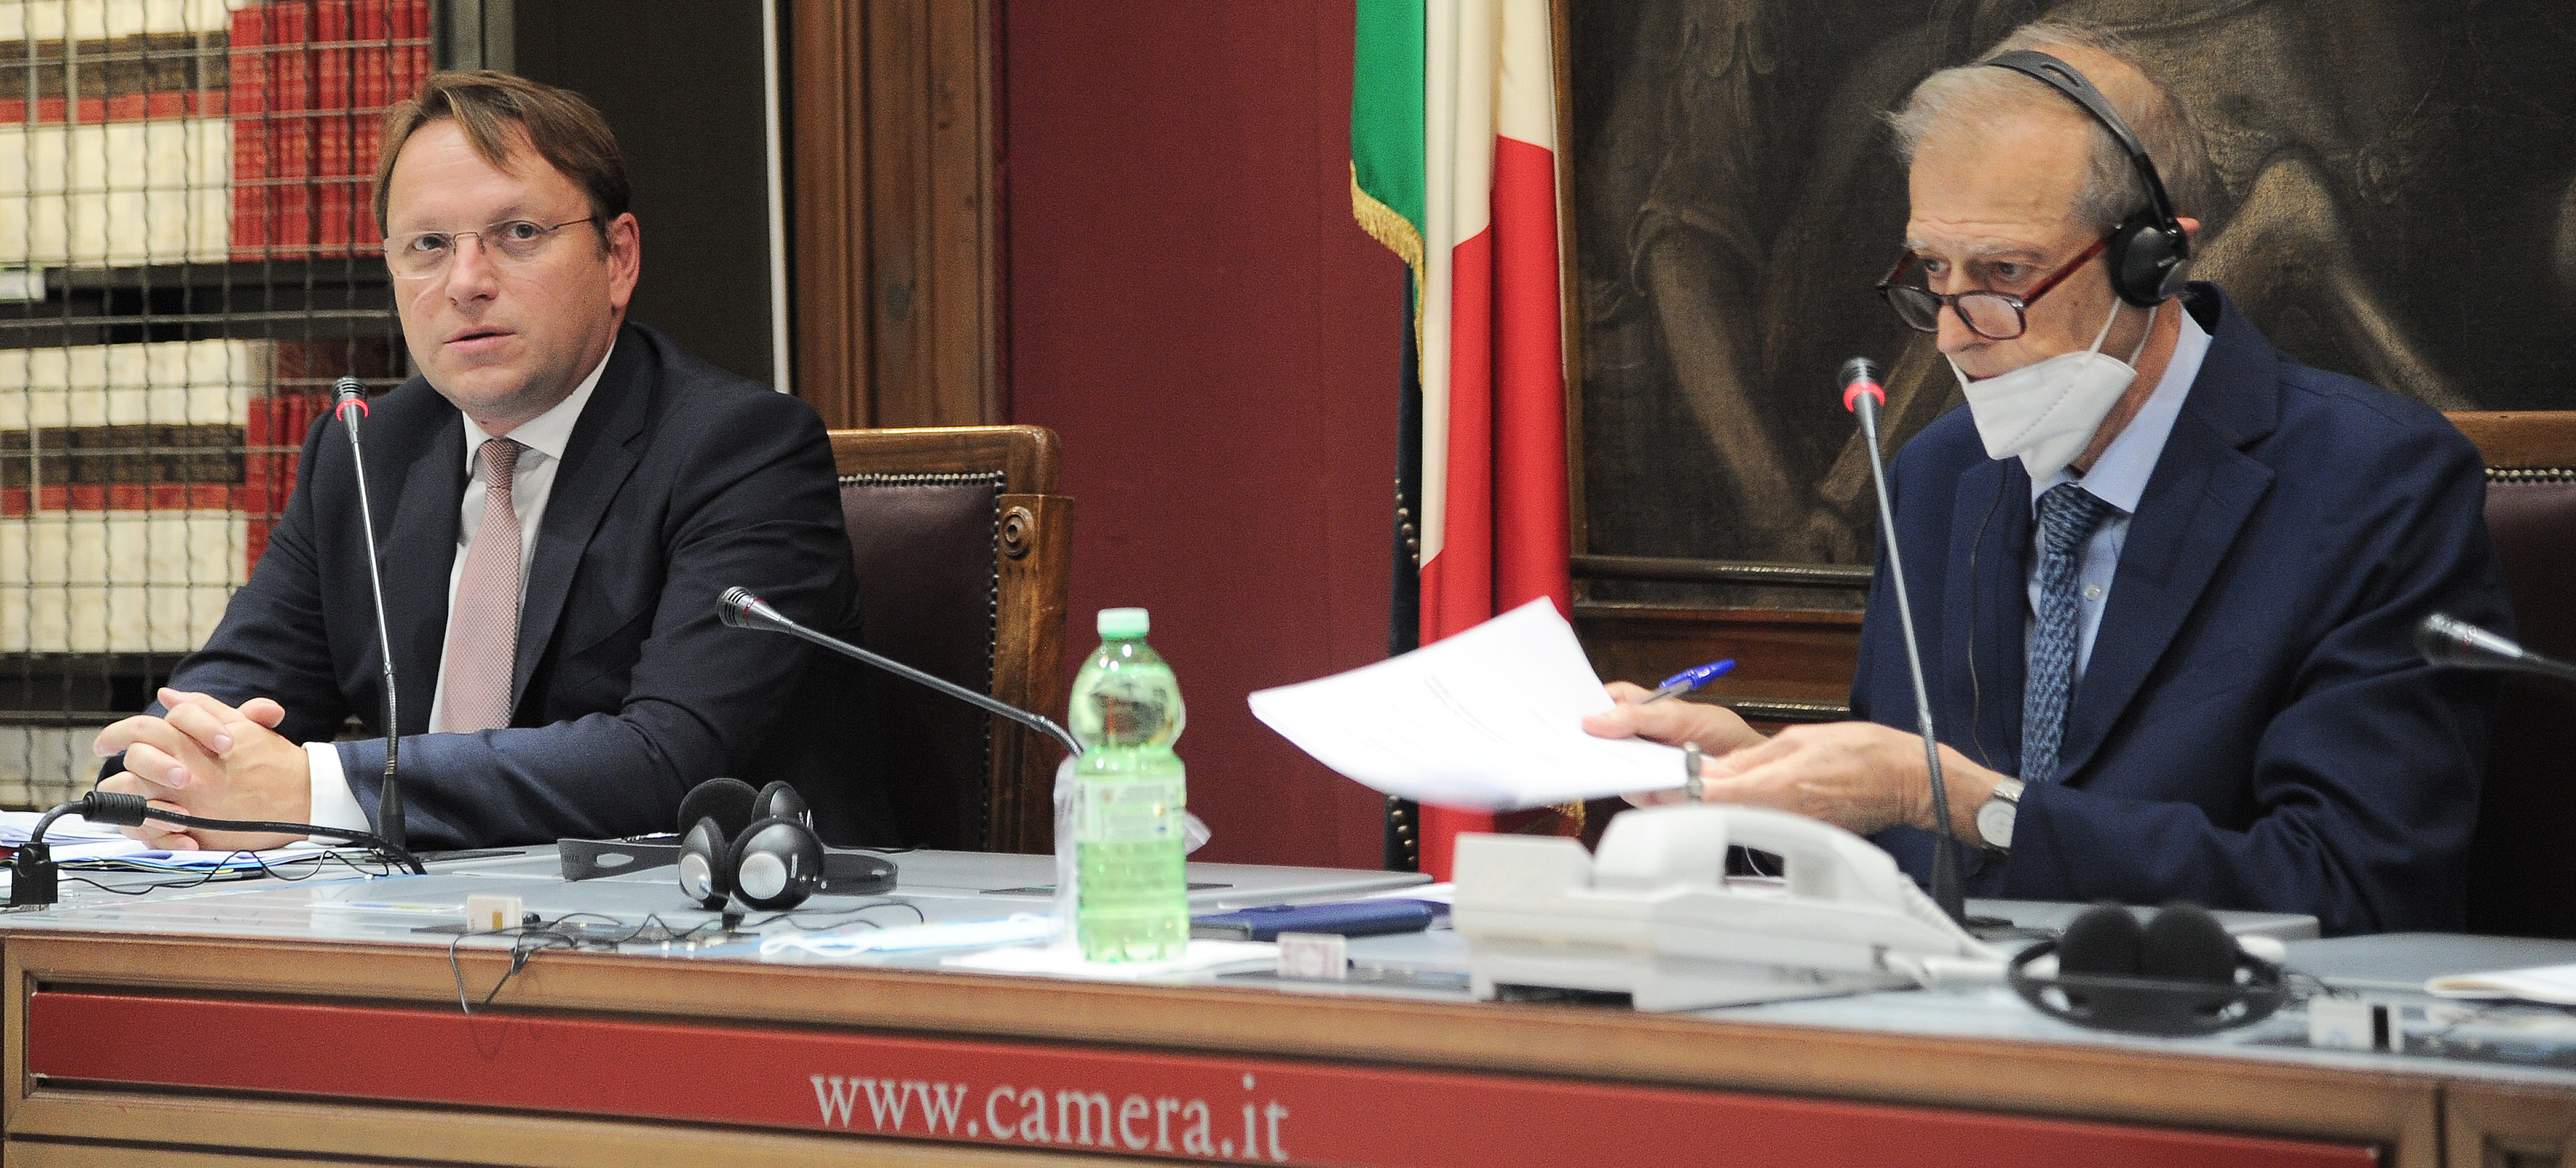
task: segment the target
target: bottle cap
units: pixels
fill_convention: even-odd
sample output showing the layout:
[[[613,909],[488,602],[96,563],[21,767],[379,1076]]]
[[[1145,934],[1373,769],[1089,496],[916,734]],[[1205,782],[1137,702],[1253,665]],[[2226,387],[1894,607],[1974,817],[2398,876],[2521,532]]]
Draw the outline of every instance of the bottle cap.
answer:
[[[1145,637],[1149,631],[1149,618],[1147,609],[1137,607],[1103,608],[1097,615],[1097,632],[1102,638],[1117,639],[1132,639]]]

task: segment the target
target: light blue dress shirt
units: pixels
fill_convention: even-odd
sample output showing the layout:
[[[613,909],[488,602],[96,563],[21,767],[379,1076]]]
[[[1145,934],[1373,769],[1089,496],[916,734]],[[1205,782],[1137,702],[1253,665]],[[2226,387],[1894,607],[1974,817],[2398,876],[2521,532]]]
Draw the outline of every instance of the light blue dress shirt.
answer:
[[[2074,672],[2077,680],[2083,676],[2115,578],[2128,526],[2210,345],[2210,338],[2178,301],[2168,302],[2181,317],[2180,334],[2172,357],[2147,402],[2105,449],[2088,473],[2079,476],[2066,469],[2031,487],[2033,551],[2029,558],[2025,636],[2026,654],[2041,597],[2038,497],[2060,483],[2075,482],[2117,511],[2101,523],[2079,554],[2080,615]]]

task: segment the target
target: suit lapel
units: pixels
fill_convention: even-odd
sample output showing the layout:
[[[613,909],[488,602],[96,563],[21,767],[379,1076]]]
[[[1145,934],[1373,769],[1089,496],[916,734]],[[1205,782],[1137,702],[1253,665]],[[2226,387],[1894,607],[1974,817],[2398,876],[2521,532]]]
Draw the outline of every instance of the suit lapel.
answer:
[[[2017,760],[2023,668],[2024,551],[2029,541],[2029,480],[2018,460],[1989,460],[1960,475],[1955,498],[1943,603],[1943,671],[1947,709],[1968,711],[1967,725],[1945,731],[1943,736],[1983,765],[2010,772]]]
[[[2271,470],[2239,449],[2271,432],[2278,409],[2277,359],[2269,345],[2222,299],[2218,329],[2132,520],[2089,664],[2069,710],[2058,774],[2073,775],[2087,764],[2134,699],[2185,622],[2274,478]]]
[[[463,414],[446,407],[430,441],[414,455],[408,466],[388,472],[402,479],[395,509],[379,547],[398,550],[405,562],[398,568],[388,563],[384,574],[386,617],[396,656],[400,732],[407,735],[427,733],[447,622],[448,590],[458,539],[462,495],[465,485]]]
[[[515,710],[543,652],[552,639],[578,565],[607,508],[638,461],[638,449],[654,390],[648,342],[632,329],[623,331],[607,367],[575,426],[546,503],[523,599],[510,702]]]

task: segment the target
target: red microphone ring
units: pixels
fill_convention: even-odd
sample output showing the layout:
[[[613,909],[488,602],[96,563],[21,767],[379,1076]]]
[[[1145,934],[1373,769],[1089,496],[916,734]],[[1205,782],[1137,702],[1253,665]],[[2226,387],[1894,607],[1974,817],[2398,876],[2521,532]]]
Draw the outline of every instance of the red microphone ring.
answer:
[[[1857,397],[1865,392],[1883,407],[1886,400],[1884,391],[1877,383],[1866,380],[1857,380],[1847,387],[1843,396],[1843,403],[1846,411],[1855,411]]]
[[[369,414],[368,401],[363,397],[353,396],[341,402],[335,407],[334,414],[345,421],[349,410],[354,407],[360,416],[364,417]]]

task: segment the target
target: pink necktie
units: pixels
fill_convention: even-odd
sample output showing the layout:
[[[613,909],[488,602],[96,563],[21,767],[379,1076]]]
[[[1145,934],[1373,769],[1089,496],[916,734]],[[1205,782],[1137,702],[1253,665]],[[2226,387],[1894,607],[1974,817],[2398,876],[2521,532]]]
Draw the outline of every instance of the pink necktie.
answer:
[[[513,503],[513,474],[521,445],[506,438],[487,439],[482,448],[487,487],[484,511],[469,550],[449,616],[441,700],[441,731],[463,733],[508,726],[520,598],[521,528]]]

